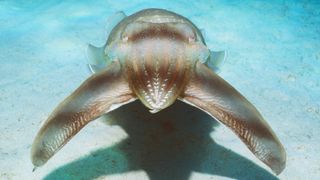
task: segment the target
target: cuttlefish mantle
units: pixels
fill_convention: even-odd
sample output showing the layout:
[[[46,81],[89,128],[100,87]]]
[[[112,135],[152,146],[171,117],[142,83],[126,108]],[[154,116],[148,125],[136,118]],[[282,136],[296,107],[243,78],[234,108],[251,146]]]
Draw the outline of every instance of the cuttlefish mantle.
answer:
[[[209,50],[200,31],[191,21],[184,17],[169,11],[160,9],[146,9],[127,17],[124,13],[120,12],[114,15],[109,22],[108,38],[106,44],[100,49],[89,44],[87,53],[90,60],[89,68],[94,74],[90,77],[55,109],[41,128],[32,144],[31,158],[35,167],[42,166],[74,136],[86,125],[100,116],[123,105],[138,99],[154,114],[174,103],[177,99],[196,107],[207,113],[228,127],[244,142],[254,155],[267,165],[278,175],[285,168],[286,156],[284,148],[272,130],[255,107],[250,102],[228,83],[216,74],[219,67],[224,60],[226,55],[225,51],[215,52]]]

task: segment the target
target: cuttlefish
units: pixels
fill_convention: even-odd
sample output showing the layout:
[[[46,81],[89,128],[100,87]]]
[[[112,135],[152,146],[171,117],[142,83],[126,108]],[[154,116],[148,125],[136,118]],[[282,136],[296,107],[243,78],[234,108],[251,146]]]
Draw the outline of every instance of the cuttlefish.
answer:
[[[123,105],[139,99],[152,113],[156,113],[173,104],[176,100],[180,100],[205,112],[232,130],[246,145],[254,155],[272,169],[275,174],[281,173],[285,167],[286,155],[284,148],[275,134],[259,112],[249,101],[227,82],[217,75],[216,71],[227,54],[223,51],[217,52],[209,50],[199,29],[188,19],[173,12],[161,9],[145,9],[127,17],[122,13],[118,13],[113,19],[114,26],[109,33],[107,41],[104,46],[100,48],[90,45],[88,47],[88,56],[93,62],[89,64],[90,69],[95,73],[87,80],[58,106],[44,123],[34,140],[31,152],[31,159],[35,167],[42,166],[74,136],[90,122],[107,113]]]

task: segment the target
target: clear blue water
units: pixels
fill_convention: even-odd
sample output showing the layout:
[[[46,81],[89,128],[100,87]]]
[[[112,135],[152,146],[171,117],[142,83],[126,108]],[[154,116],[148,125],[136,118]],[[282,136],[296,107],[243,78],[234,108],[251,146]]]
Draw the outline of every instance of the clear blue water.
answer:
[[[320,137],[320,1],[212,1],[208,0],[196,1],[187,0],[175,1],[89,1],[18,1],[0,0],[0,179],[93,179],[97,178],[124,179],[275,179],[318,179],[320,175]],[[229,82],[251,101],[257,107],[274,130],[287,150],[287,168],[277,177],[249,151],[231,131],[218,123],[202,112],[183,104],[177,104],[157,117],[150,116],[141,104],[136,103],[112,114],[122,120],[109,125],[101,119],[92,123],[82,131],[43,167],[32,172],[33,167],[30,159],[30,147],[42,121],[46,119],[56,105],[82,83],[91,74],[87,71],[85,49],[88,42],[101,47],[105,41],[105,27],[109,16],[120,10],[129,15],[142,9],[151,7],[162,8],[176,12],[192,20],[199,28],[204,29],[207,45],[214,50],[228,50],[229,56],[219,75]],[[167,124],[167,119],[175,119],[175,124]],[[169,133],[175,131],[175,136]],[[187,117],[185,111],[190,113]]]

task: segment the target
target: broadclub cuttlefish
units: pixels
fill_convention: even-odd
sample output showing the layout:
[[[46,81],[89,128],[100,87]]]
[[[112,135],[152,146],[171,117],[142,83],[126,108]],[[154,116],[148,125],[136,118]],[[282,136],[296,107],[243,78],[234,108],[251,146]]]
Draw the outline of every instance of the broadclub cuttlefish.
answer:
[[[88,65],[94,74],[90,77],[86,81],[58,106],[44,123],[34,140],[31,152],[32,162],[36,168],[43,165],[87,124],[100,116],[135,100],[139,99],[152,113],[156,113],[173,104],[177,99],[198,108],[207,113],[231,129],[246,145],[253,154],[272,169],[275,174],[281,173],[285,167],[286,155],[284,148],[272,130],[255,107],[250,102],[228,83],[216,74],[216,72],[226,55],[224,51],[217,52],[211,51],[207,47],[201,32],[190,20],[173,12],[161,9],[146,9],[129,16],[120,12],[113,16],[109,24],[114,24],[109,34],[106,44],[100,48],[88,45],[88,57],[93,62]]]

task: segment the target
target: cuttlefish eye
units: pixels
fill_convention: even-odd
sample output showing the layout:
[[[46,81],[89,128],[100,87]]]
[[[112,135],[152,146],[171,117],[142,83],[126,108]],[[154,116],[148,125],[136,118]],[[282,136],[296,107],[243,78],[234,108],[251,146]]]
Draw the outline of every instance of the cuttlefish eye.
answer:
[[[213,117],[232,130],[246,145],[253,154],[278,174],[285,168],[286,156],[285,150],[273,131],[255,107],[232,86],[216,74],[216,69],[225,57],[226,53],[210,51],[206,45],[199,29],[188,19],[170,11],[159,9],[145,9],[127,17],[123,13],[119,13],[111,19],[118,20],[109,35],[107,42],[101,49],[90,45],[88,47],[88,58],[93,62],[88,66],[94,74],[89,78],[57,107],[45,122],[39,131],[32,145],[31,154],[32,163],[37,167],[43,165],[83,128],[89,123],[100,116],[135,100],[140,100],[152,113],[156,113],[168,107],[177,100],[179,100],[196,107]]]
[[[192,36],[190,37],[189,37],[188,41],[189,39],[189,43],[195,42],[195,38],[196,37]]]

